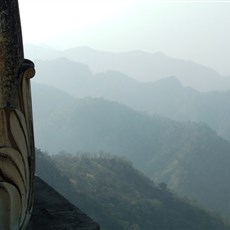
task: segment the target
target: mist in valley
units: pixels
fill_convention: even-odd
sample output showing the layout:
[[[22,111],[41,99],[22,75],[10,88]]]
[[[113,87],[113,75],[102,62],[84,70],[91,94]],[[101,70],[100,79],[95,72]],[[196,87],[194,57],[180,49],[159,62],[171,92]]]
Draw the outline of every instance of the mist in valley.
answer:
[[[192,1],[148,1],[144,2],[132,1],[106,3],[102,1],[91,2],[57,1],[57,11],[52,7],[54,3],[49,0],[42,19],[39,23],[36,18],[28,19],[30,2],[21,0],[22,28],[24,24],[25,56],[35,62],[36,75],[32,82],[33,107],[35,140],[37,151],[37,174],[73,203],[97,221],[103,230],[119,229],[146,230],[157,229],[161,230],[182,229],[221,230],[230,229],[230,103],[229,34],[227,30],[230,19],[230,2]],[[33,1],[37,9],[42,9],[42,1]],[[33,22],[37,31],[29,30]],[[53,18],[49,19],[52,8]],[[93,12],[89,5],[94,7]]]

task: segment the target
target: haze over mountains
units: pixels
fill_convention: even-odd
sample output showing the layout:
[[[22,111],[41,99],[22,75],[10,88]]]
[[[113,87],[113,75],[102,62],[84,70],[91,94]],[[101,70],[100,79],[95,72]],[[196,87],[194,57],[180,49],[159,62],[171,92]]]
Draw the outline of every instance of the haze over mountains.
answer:
[[[136,168],[158,183],[165,182],[170,190],[176,191],[180,196],[186,196],[197,201],[199,205],[228,216],[230,215],[230,185],[227,181],[230,173],[230,91],[206,91],[210,89],[228,89],[230,84],[227,84],[228,78],[224,79],[212,69],[187,61],[173,59],[161,54],[152,54],[136,51],[117,54],[100,52],[87,48],[79,48],[62,52],[56,51],[47,55],[47,49],[41,50],[48,60],[35,60],[37,74],[33,83],[33,95],[35,134],[37,147],[54,155],[59,152],[66,153],[88,152],[93,153],[104,152],[128,158]],[[139,66],[139,73],[146,77],[144,82],[134,75]],[[161,73],[169,71],[164,77]],[[148,82],[150,76],[154,77]],[[95,63],[90,63],[93,59]]]
[[[57,153],[61,151],[73,153],[79,152],[98,152],[102,151],[116,155],[126,157],[134,163],[134,166],[159,183],[163,182],[167,183],[170,188],[176,191],[181,195],[185,195],[198,201],[203,206],[225,214],[230,214],[229,196],[230,192],[230,185],[227,183],[230,172],[229,163],[230,165],[230,143],[215,134],[216,133],[204,124],[198,124],[191,122],[178,122],[156,116],[152,117],[144,113],[135,111],[123,105],[103,99],[86,98],[84,99],[76,99],[65,93],[48,86],[40,85],[34,85],[34,109],[35,131],[36,143],[38,147],[51,153]]]
[[[108,71],[103,73],[93,74],[87,65],[74,62],[64,58],[58,58],[60,59],[45,61],[36,61],[37,74],[35,80],[44,84],[51,85],[66,92],[73,96],[82,98],[88,96],[108,99],[114,101],[124,104],[139,111],[144,111],[151,114],[156,114],[176,120],[187,121],[205,122],[220,135],[230,140],[230,91],[220,91],[200,92],[188,87],[183,87],[176,77],[170,77],[154,82],[140,82],[135,80],[120,72],[114,71]]]
[[[171,76],[176,76],[184,86],[189,86],[202,91],[213,90],[226,90],[230,88],[230,77],[223,77],[210,67],[203,66],[190,60],[182,60],[169,57],[161,52],[155,53],[151,53],[140,51],[134,51],[117,53],[100,51],[95,50],[88,47],[79,47],[67,50],[61,51],[54,50],[42,47],[38,47],[31,45],[27,45],[25,49],[27,56],[32,59],[43,59],[41,60],[54,59],[64,57],[77,62],[87,64],[93,73],[98,73],[112,70],[115,71],[119,71],[134,79],[145,82],[154,81]]]

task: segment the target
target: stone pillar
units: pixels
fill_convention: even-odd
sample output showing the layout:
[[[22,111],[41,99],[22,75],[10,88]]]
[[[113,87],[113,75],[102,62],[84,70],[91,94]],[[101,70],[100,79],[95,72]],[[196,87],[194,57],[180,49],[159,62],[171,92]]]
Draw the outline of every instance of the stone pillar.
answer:
[[[11,230],[26,229],[28,224],[32,209],[33,201],[33,182],[35,166],[34,163],[34,145],[33,130],[30,85],[30,78],[35,75],[34,64],[30,61],[24,59],[18,2],[17,0],[0,0],[0,229],[7,230]]]

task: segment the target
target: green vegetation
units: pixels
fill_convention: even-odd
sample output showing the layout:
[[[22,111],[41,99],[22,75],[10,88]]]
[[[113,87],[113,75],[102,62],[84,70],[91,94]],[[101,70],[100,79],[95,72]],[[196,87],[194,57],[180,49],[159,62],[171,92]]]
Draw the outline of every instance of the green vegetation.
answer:
[[[202,210],[180,199],[167,189],[165,184],[156,185],[132,166],[130,162],[122,158],[109,155],[103,153],[97,154],[79,154],[71,155],[63,152],[57,155],[49,156],[37,150],[37,174],[45,180],[61,193],[68,199],[93,218],[100,224],[102,230],[140,230],[174,230],[225,230],[230,229],[221,219]]]

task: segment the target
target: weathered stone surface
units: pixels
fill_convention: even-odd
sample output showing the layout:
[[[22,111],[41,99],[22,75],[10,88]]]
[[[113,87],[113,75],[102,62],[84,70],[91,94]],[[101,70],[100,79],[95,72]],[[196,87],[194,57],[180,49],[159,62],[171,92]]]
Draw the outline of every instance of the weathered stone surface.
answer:
[[[18,2],[17,0],[0,0],[0,229],[7,230],[22,230],[27,228],[32,209],[33,199],[34,157],[34,149],[33,130],[31,97],[30,88],[30,78],[35,75],[34,64],[30,61],[24,59],[20,21]]]
[[[20,20],[18,4],[17,0],[12,0],[8,1],[4,0],[0,0],[0,77],[1,75],[0,82],[0,88],[1,92],[0,103],[0,107],[8,105],[16,107],[17,101],[15,96],[17,89],[17,77],[20,67],[24,60],[22,38]]]
[[[93,221],[85,214],[77,208],[52,188],[42,180],[38,176],[35,179],[35,194],[34,207],[32,215],[29,226],[29,230],[54,230],[52,229],[59,230],[99,230],[100,228],[98,224]]]
[[[23,230],[27,229],[33,206],[35,160],[34,155],[35,150],[34,145],[33,130],[32,107],[30,87],[30,78],[35,75],[34,65],[31,61],[24,59],[18,0],[0,0],[0,230]],[[37,229],[50,230],[55,229],[98,230],[99,226],[83,213],[37,177],[36,184],[36,192],[35,207],[30,224],[30,229],[37,230]]]

